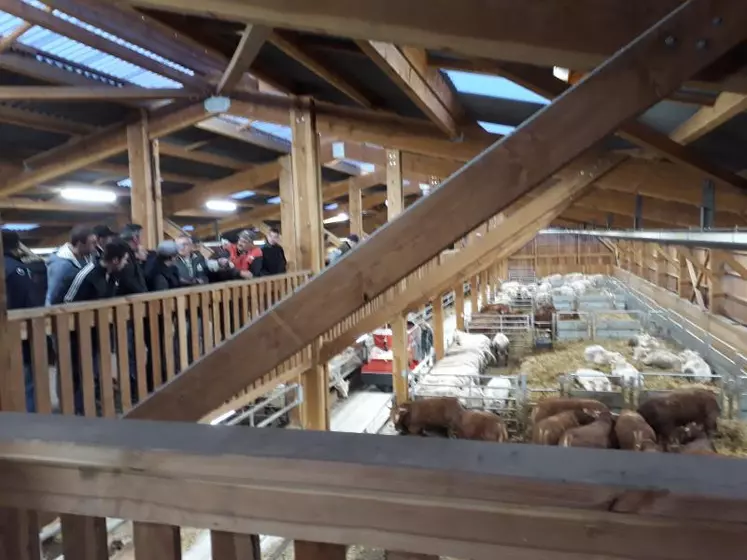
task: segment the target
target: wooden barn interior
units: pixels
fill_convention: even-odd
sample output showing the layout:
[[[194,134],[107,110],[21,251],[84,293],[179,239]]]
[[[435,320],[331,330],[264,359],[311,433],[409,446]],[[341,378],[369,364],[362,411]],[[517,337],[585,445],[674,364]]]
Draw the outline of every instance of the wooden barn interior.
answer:
[[[747,551],[747,472],[742,459],[383,435],[335,429],[329,364],[369,332],[390,325],[392,362],[384,419],[411,397],[408,321],[428,308],[436,364],[448,350],[443,324],[448,314],[462,331],[506,281],[574,273],[604,276],[726,356],[735,370],[719,378],[719,389],[736,396],[736,415],[747,410],[747,9],[741,0],[239,0],[0,0],[0,215],[3,229],[18,231],[25,246],[42,257],[67,242],[76,224],[142,225],[145,248],[185,235],[217,243],[249,228],[260,236],[277,227],[288,262],[286,274],[82,303],[8,311],[5,289],[0,300],[0,560],[276,560],[462,559],[573,560],[743,560]],[[220,425],[280,386],[295,387],[288,429]],[[165,372],[150,394],[133,404],[127,374],[131,360],[141,383],[151,365]],[[85,415],[73,413],[73,363],[82,370]],[[355,234],[361,241],[342,259],[325,267],[325,254]],[[24,389],[25,351],[36,388],[34,413],[27,413]],[[288,546],[267,553],[269,537]]]

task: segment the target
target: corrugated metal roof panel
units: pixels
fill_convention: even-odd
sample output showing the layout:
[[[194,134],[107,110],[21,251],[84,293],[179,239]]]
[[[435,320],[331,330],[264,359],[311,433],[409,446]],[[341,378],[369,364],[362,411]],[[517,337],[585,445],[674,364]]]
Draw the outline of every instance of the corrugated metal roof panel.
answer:
[[[85,65],[95,71],[107,73],[112,76],[139,86],[149,88],[182,88],[180,83],[120,59],[38,26],[34,26],[18,39],[19,43],[30,46],[77,64]],[[167,59],[148,50],[102,30],[58,10],[53,10],[52,15],[97,35],[183,73],[187,76],[194,76],[194,71],[174,61]],[[5,36],[24,24],[23,20],[7,13],[0,11],[0,35]],[[40,9],[46,9],[45,5],[35,0],[22,0],[26,3]]]

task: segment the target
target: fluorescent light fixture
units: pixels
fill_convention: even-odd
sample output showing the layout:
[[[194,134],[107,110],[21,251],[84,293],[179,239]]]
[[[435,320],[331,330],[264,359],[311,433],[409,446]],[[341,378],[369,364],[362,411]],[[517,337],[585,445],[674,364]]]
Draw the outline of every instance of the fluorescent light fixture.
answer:
[[[280,204],[281,200],[279,196],[275,196],[266,200],[266,203],[275,205]]]
[[[116,183],[118,187],[126,188],[130,188],[132,187],[132,183],[130,178],[128,177],[126,178],[121,180]]]
[[[38,228],[40,224],[20,223],[7,223],[2,225],[1,229],[9,231],[13,231],[20,232],[30,231]]]
[[[52,254],[57,252],[58,248],[52,248],[46,247],[48,248],[39,248],[31,249],[32,253],[33,253],[40,256]]]
[[[205,203],[206,208],[212,211],[221,212],[232,212],[236,210],[237,206],[235,202],[224,200],[210,200]]]
[[[256,240],[252,243],[256,246],[264,246],[266,243],[266,241],[264,240]]]
[[[555,66],[553,69],[553,75],[558,79],[565,82],[569,82],[570,73],[569,69],[564,68]]]
[[[181,228],[185,231],[194,231],[194,229],[195,229],[193,225],[186,225]]]
[[[324,207],[324,209],[330,211],[335,210],[339,207],[338,203],[329,203],[331,204],[326,204]]]
[[[342,142],[334,142],[332,145],[332,155],[333,159],[344,159],[345,153],[345,144]]]
[[[237,193],[232,194],[230,198],[237,200],[241,200],[255,196],[257,194],[253,191],[249,190],[245,190]]]
[[[113,192],[105,190],[86,188],[63,188],[60,193],[63,199],[80,202],[103,203],[114,203],[118,196]]]
[[[516,128],[516,127],[481,121],[478,121],[478,125],[482,127],[486,131],[492,134],[496,134],[504,136],[510,135]]]
[[[348,214],[343,212],[344,213],[339,213],[339,214],[330,218],[324,220],[323,223],[327,224],[334,223],[338,223],[345,222],[349,220],[349,218]]]
[[[425,183],[420,183],[419,186],[420,190],[424,193],[428,193],[431,189],[433,187],[429,184]]]

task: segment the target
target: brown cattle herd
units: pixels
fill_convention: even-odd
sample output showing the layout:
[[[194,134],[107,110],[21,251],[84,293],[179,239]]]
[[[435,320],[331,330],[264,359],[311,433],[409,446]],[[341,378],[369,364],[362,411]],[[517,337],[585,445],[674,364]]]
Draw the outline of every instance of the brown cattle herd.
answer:
[[[569,447],[606,448],[646,452],[672,452],[688,454],[711,455],[716,453],[711,437],[715,434],[720,407],[715,394],[705,389],[688,388],[649,398],[635,411],[627,410],[615,415],[602,403],[597,400],[559,397],[545,399],[534,406],[530,416],[531,443]],[[434,435],[463,439],[497,442],[506,442],[510,439],[504,422],[499,415],[492,412],[467,410],[453,397],[439,397],[407,402],[392,410],[394,426],[401,435]]]

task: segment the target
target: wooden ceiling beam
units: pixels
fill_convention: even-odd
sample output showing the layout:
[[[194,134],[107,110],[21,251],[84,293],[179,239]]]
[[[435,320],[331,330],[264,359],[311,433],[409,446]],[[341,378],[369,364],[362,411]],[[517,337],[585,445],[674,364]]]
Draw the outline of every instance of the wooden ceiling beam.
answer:
[[[465,137],[458,141],[442,140],[443,134],[434,124],[422,120],[402,117],[388,113],[349,108],[320,102],[316,104],[318,129],[323,137],[371,143],[405,151],[465,162],[484,150],[501,137],[487,135],[478,137],[465,133]],[[293,103],[303,101],[267,94],[243,93],[232,101],[231,113],[255,120],[288,125],[290,110]]]
[[[17,210],[41,212],[56,212],[117,214],[124,212],[123,208],[114,204],[94,204],[92,205],[68,203],[57,200],[44,201],[18,197],[0,198],[0,209],[5,210]]]
[[[71,135],[84,135],[95,131],[97,127],[54,116],[42,114],[20,108],[9,106],[0,106],[0,122],[11,124],[17,126],[50,132]]]
[[[223,95],[229,94],[234,90],[241,80],[245,72],[247,72],[256,58],[265,42],[270,35],[272,30],[270,28],[259,25],[248,24],[243,32],[240,40],[229,63],[220,79],[216,90],[218,94]]]
[[[372,107],[370,100],[367,97],[360,89],[350,83],[348,79],[333,71],[308,52],[305,48],[287,34],[282,32],[274,31],[270,37],[269,42],[288,56],[292,58],[343,94],[363,107],[368,108]]]
[[[224,0],[216,3],[202,4],[184,0],[129,0],[134,4],[183,13],[191,13],[237,21],[249,21],[273,27],[288,28],[365,40],[373,40],[456,52],[479,56],[490,52],[503,59],[548,66],[556,65],[569,68],[588,69],[594,67],[679,5],[681,0],[629,0],[625,2],[589,0],[541,3],[498,0],[487,3],[481,0],[465,0],[455,9],[452,0],[409,0],[404,10],[401,0],[360,0],[354,3],[343,0],[329,0],[321,4],[304,0],[289,0],[280,4],[267,0]]]
[[[440,178],[446,178],[459,169],[463,165],[452,160],[407,152],[402,153],[402,163],[403,171],[407,174],[431,175]],[[334,155],[340,158],[370,163],[383,168],[386,164],[386,149],[356,142],[335,142],[332,147]]]
[[[53,101],[76,102],[96,101],[113,102],[124,100],[153,100],[191,98],[195,97],[195,93],[182,89],[167,89],[128,87],[95,86],[91,85],[86,87],[66,86],[0,86],[0,101]]]
[[[23,172],[0,181],[0,196],[7,196],[21,192],[32,187],[58,178],[123,152],[127,150],[126,125],[119,125],[89,135],[48,152],[49,163],[33,170]],[[151,140],[167,135],[192,125],[210,116],[206,111],[202,102],[178,107],[169,106],[151,116],[149,130]]]
[[[243,190],[251,190],[256,192],[267,191],[261,187],[278,179],[281,167],[279,160],[253,167],[219,180],[204,183],[196,186],[188,191],[164,199],[164,213],[168,215],[192,209],[200,208],[208,200],[214,198],[223,198]],[[273,189],[272,194],[277,192]]]
[[[689,144],[702,137],[747,109],[747,95],[726,92],[719,95],[713,107],[704,107],[683,123],[669,136],[672,140],[681,144]]]
[[[392,44],[378,41],[357,41],[358,46],[418,107],[424,113],[448,136],[453,139],[459,137],[459,127],[456,116],[462,112],[454,96],[445,99],[438,95],[422,75],[416,70],[411,62],[397,46]]]
[[[606,212],[575,206],[567,209],[560,214],[559,218],[572,220],[576,222],[596,225],[601,227],[606,225],[609,213],[613,215],[613,228],[628,229],[633,228],[633,218],[627,215],[616,212]],[[644,217],[643,223],[645,227],[664,229],[676,227],[671,221],[663,222],[658,222]]]

